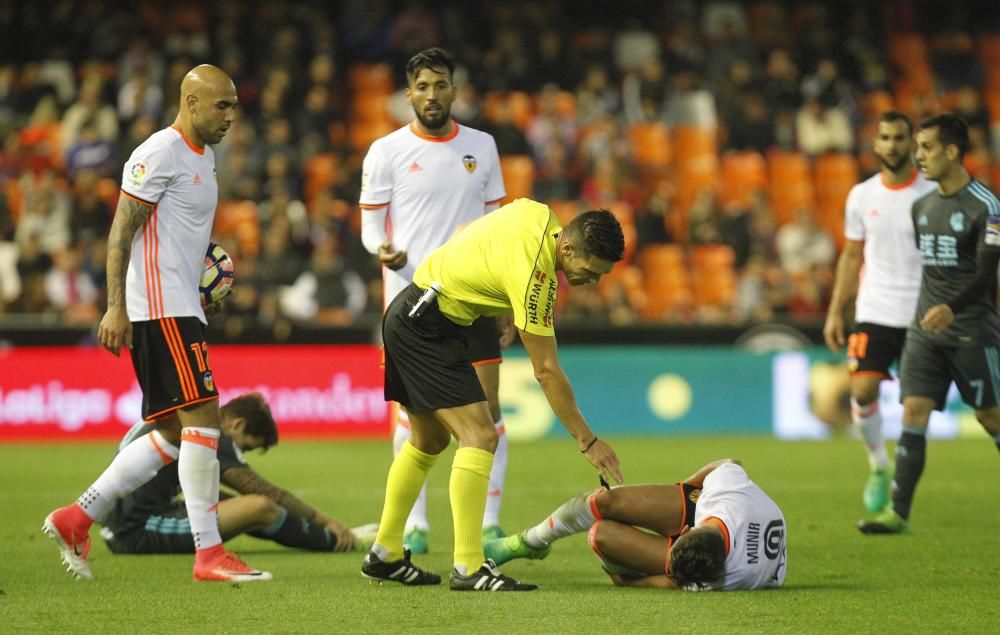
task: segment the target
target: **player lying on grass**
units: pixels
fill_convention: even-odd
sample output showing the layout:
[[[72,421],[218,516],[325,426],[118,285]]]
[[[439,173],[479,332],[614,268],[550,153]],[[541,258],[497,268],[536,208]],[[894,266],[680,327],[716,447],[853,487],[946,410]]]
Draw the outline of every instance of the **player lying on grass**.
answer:
[[[752,481],[738,461],[724,459],[706,465],[681,483],[670,485],[630,485],[598,490],[570,499],[539,524],[521,533],[485,543],[485,554],[499,565],[516,558],[546,558],[555,540],[588,530],[589,544],[616,585],[691,590],[721,590],[754,589],[781,586],[786,575],[785,522],[779,507]]]
[[[366,536],[364,532],[372,527],[358,528],[359,536],[335,519],[261,477],[244,461],[243,453],[255,449],[266,449],[278,443],[277,427],[266,402],[260,394],[252,393],[235,398],[222,407],[222,425],[218,453],[220,481],[240,494],[235,496],[222,494],[218,508],[218,525],[223,541],[244,533],[292,547],[318,551],[367,550],[374,534]],[[176,458],[178,450],[171,444],[180,441],[180,426],[161,425],[157,429],[168,444],[159,444],[164,463],[153,478],[133,492],[117,500],[103,518],[101,534],[112,552],[122,554],[192,553],[195,549],[184,502],[176,498],[180,488]],[[140,421],[123,438],[119,450],[134,442],[153,442],[149,435],[157,426]]]

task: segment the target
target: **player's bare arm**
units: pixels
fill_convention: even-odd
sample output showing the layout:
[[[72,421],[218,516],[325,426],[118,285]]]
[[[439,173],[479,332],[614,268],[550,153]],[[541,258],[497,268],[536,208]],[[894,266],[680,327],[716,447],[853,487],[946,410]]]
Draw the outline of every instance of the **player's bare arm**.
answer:
[[[257,494],[266,496],[289,512],[314,524],[322,525],[331,531],[337,538],[336,551],[346,551],[354,548],[355,538],[348,528],[335,519],[308,504],[286,490],[273,484],[248,467],[235,467],[225,471],[221,476],[222,483],[243,494]]]
[[[670,589],[677,590],[678,588],[675,582],[665,575],[656,575],[637,578],[630,578],[614,574],[609,574],[616,586],[625,586],[639,588],[651,588]]]
[[[107,259],[106,263],[107,279],[108,308],[99,325],[98,337],[102,345],[115,355],[119,355],[121,346],[132,347],[132,329],[126,310],[126,297],[125,290],[126,276],[134,238],[138,230],[148,219],[153,210],[152,206],[122,194],[119,199],[109,237]]]
[[[406,250],[395,251],[390,241],[386,241],[379,246],[378,253],[379,263],[394,271],[400,269],[406,265],[408,260]]]
[[[519,329],[519,335],[532,363],[535,377],[541,386],[546,398],[552,409],[567,430],[576,440],[581,451],[601,475],[611,477],[618,484],[623,483],[619,460],[611,446],[595,436],[579,409],[571,385],[558,363],[556,342],[555,337],[532,334]]]
[[[837,352],[845,345],[844,310],[849,301],[856,295],[859,276],[863,261],[863,242],[857,241],[847,241],[838,261],[835,281],[828,312],[823,332],[825,343],[831,351]]]
[[[729,463],[734,463],[738,465],[743,465],[739,460],[731,459],[721,459],[705,465],[693,474],[684,480],[684,484],[699,488],[703,486],[705,478],[717,468]]]

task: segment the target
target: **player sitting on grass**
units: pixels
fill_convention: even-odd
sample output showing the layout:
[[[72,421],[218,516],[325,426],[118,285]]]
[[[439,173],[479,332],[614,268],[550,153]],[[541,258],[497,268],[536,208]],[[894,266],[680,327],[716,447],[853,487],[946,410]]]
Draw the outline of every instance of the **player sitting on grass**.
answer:
[[[589,529],[589,544],[616,585],[691,590],[720,590],[753,589],[781,586],[786,575],[785,522],[779,507],[751,480],[739,462],[725,459],[706,465],[683,482],[672,485],[630,485],[598,490],[571,499],[534,527],[520,533],[484,544],[485,554],[499,565],[516,558],[546,558],[554,541]]]
[[[277,428],[267,403],[260,394],[252,393],[235,398],[221,408],[222,424],[218,453],[220,480],[240,494],[236,496],[222,495],[218,507],[218,526],[224,541],[243,533],[274,541],[287,546],[318,551],[368,550],[374,536],[373,532],[365,533],[375,525],[352,530],[259,475],[243,460],[243,452],[272,447],[278,442]],[[101,533],[111,551],[120,554],[192,553],[195,549],[184,502],[176,498],[180,488],[176,458],[178,451],[174,445],[160,444],[164,464],[153,478],[130,494],[118,499],[100,522],[104,524]],[[119,449],[138,441],[144,441],[156,425],[139,422],[124,436]],[[158,432],[171,444],[180,440],[180,427],[161,426]]]

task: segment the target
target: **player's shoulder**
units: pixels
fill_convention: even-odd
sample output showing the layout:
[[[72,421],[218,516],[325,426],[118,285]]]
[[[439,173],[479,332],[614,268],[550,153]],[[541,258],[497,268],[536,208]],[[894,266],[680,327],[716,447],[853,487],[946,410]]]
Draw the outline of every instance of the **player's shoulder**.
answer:
[[[970,200],[979,206],[981,210],[990,216],[1000,216],[1000,201],[993,191],[977,180],[973,179],[966,188],[965,192]]]
[[[493,135],[485,131],[462,124],[457,124],[459,127],[459,134],[464,136],[473,141],[483,143],[495,143]]]

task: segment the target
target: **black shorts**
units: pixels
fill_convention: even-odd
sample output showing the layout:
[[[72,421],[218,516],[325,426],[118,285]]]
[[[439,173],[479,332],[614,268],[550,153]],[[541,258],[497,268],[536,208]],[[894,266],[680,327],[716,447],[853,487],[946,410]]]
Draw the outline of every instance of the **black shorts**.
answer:
[[[143,396],[142,415],[145,420],[149,421],[166,417],[179,408],[218,398],[218,394],[209,364],[204,326],[200,320],[194,317],[179,317],[145,321],[133,322],[133,347],[130,354]]]
[[[900,358],[903,349],[907,329],[890,327],[871,323],[857,323],[848,338],[847,351],[848,367],[852,375],[877,375],[883,378],[890,378],[889,368]]]
[[[954,381],[965,403],[975,409],[989,408],[1000,403],[1000,353],[997,345],[987,346],[945,346],[923,337],[915,337],[911,335],[906,340],[901,362],[901,397],[925,397],[935,401],[935,409],[943,411],[950,383]]]
[[[420,411],[461,406],[487,400],[470,358],[467,327],[456,324],[443,315],[434,301],[419,318],[408,318],[409,311],[423,293],[423,289],[411,284],[392,301],[383,317],[382,328],[385,359],[385,400],[398,402],[409,410]]]
[[[132,528],[117,532],[113,532],[107,528],[102,529],[101,534],[110,550],[117,554],[162,554],[195,553],[195,546],[185,505],[182,501],[176,501],[147,517],[144,524],[137,524]]]
[[[468,327],[466,335],[470,360],[474,366],[497,363],[502,361],[499,339],[500,336],[496,318],[486,317],[481,317]]]

